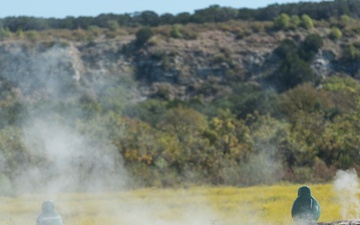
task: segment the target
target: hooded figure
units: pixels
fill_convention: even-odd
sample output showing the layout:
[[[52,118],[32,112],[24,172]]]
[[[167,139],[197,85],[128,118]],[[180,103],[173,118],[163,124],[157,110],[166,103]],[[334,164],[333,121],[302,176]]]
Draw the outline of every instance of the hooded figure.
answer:
[[[54,203],[51,201],[44,201],[42,205],[42,211],[40,215],[38,216],[37,220],[36,225],[63,225],[62,220],[60,215],[55,209]]]
[[[317,200],[313,197],[312,197],[310,189],[308,186],[303,186],[298,189],[298,196],[296,200],[295,200],[293,204],[291,213],[294,220],[297,224],[302,224],[300,225],[309,224],[317,224],[317,220],[318,220],[320,216],[321,210],[320,206]]]

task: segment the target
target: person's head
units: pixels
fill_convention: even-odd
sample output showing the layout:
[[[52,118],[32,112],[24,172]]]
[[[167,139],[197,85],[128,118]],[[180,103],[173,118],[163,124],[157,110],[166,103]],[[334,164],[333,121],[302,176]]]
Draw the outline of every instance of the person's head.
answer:
[[[303,197],[307,196],[311,196],[311,191],[309,187],[307,186],[303,186],[299,188],[298,191],[298,195],[299,197],[301,196],[305,196]]]
[[[45,213],[51,213],[55,211],[55,207],[53,202],[51,201],[44,201],[42,205],[42,212]]]

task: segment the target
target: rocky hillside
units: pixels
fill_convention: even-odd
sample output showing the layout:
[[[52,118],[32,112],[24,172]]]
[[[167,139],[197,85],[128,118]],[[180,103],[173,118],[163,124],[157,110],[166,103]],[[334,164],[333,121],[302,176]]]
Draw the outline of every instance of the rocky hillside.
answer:
[[[79,138],[67,130],[85,137],[84,155],[91,156],[89,160],[85,157],[83,165],[69,159],[71,170],[78,171],[84,164],[87,169],[95,171],[106,150],[116,153],[122,159],[114,158],[132,174],[137,186],[149,186],[174,187],[189,184],[234,185],[243,186],[259,184],[272,184],[278,181],[295,182],[327,182],[331,180],[337,169],[360,168],[358,128],[360,123],[359,104],[360,83],[355,80],[359,78],[360,43],[358,37],[360,24],[358,20],[345,17],[345,23],[339,17],[328,21],[313,21],[308,17],[291,17],[294,21],[307,19],[308,25],[279,23],[288,21],[290,17],[282,15],[273,21],[229,21],[221,23],[181,24],[146,27],[138,26],[109,29],[92,27],[87,30],[53,30],[14,32],[0,39],[0,117],[0,146],[1,160],[0,172],[16,185],[18,174],[27,174],[27,165],[42,170],[53,164],[56,171],[61,170],[52,159],[53,148],[48,148],[49,134],[57,135],[52,130],[63,130],[60,136],[70,134],[70,138],[60,143]],[[51,171],[37,180],[31,180],[35,185],[51,176]],[[70,147],[66,146],[58,152],[68,152],[80,148],[76,145]],[[23,138],[38,130],[43,131],[27,140]],[[49,158],[43,157],[41,152],[50,151]],[[43,121],[45,129],[39,129],[39,120]],[[63,129],[58,129],[58,124],[67,126]],[[89,146],[95,148],[94,153],[89,150]],[[52,129],[45,127],[55,123]],[[99,139],[103,140],[103,145],[99,145]]]
[[[232,32],[228,32],[214,28],[198,31],[194,39],[184,39],[164,37],[161,33],[155,33],[143,46],[138,47],[134,44],[136,37],[131,34],[118,36],[114,38],[106,38],[100,36],[90,41],[73,41],[53,38],[52,41],[39,41],[30,43],[23,40],[1,41],[0,45],[2,76],[15,85],[24,96],[28,96],[36,89],[43,87],[45,83],[53,84],[48,91],[54,94],[59,94],[67,87],[61,87],[74,83],[90,85],[100,79],[113,76],[125,76],[134,78],[137,82],[138,88],[134,93],[133,98],[139,100],[152,96],[158,95],[171,99],[175,98],[186,99],[195,95],[202,94],[210,98],[215,92],[209,93],[205,87],[207,83],[215,84],[225,91],[230,83],[250,81],[260,83],[268,76],[274,73],[280,65],[279,56],[273,52],[284,39],[290,39],[299,44],[308,35],[314,33],[320,34],[324,39],[324,45],[317,53],[315,59],[310,62],[312,68],[318,76],[325,77],[338,72],[347,72],[357,77],[358,65],[341,69],[337,60],[342,54],[341,46],[354,41],[354,38],[349,38],[338,41],[329,40],[328,35],[331,29],[319,27],[311,30],[302,29],[293,31],[254,32],[240,38]]]

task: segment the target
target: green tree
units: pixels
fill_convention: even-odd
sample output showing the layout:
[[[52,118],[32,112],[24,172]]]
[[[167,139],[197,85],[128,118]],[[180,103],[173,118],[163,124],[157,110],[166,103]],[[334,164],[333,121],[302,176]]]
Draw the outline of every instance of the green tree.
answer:
[[[307,35],[303,43],[302,47],[306,49],[305,50],[313,52],[317,52],[323,45],[323,41],[322,37],[318,34],[314,33],[316,34],[311,34]]]
[[[206,137],[204,137],[204,133],[208,128],[208,124],[205,116],[202,114],[192,109],[187,108],[183,106],[178,106],[169,110],[158,125],[159,130],[166,134],[176,138],[170,142],[176,141],[177,145],[177,157],[172,159],[171,167],[175,169],[179,175],[179,177],[185,181],[197,183],[202,180],[205,182],[219,182],[218,173],[222,152],[210,145],[210,140]],[[172,151],[172,149],[168,149],[167,152]],[[189,178],[189,173],[193,174]]]
[[[359,97],[360,89],[360,85],[359,81],[351,77],[346,75],[341,76],[337,74],[336,76],[332,76],[325,80],[323,84],[323,90],[329,93],[328,95],[330,96],[336,107],[335,114],[339,114],[348,113],[356,110],[358,104],[359,104],[358,100],[360,96]]]
[[[297,29],[298,27],[301,23],[301,21],[298,15],[292,15],[290,18],[290,25],[289,25],[291,29]]]
[[[156,26],[160,23],[158,14],[156,12],[150,11],[142,11],[139,16],[135,17],[134,19],[139,21],[140,24],[147,26]]]
[[[289,139],[287,141],[287,149],[291,152],[287,153],[287,162],[289,167],[305,167],[312,168],[314,165],[319,155],[319,150],[318,145],[323,142],[322,138],[324,134],[326,128],[329,122],[321,111],[317,111],[309,113],[302,111],[298,111],[292,116],[297,118],[291,124],[290,132],[291,131]]]
[[[323,45],[323,40],[321,36],[317,34],[309,34],[301,44],[297,47],[296,43],[292,40],[286,39],[280,43],[279,47],[274,50],[277,55],[281,57],[281,65],[279,69],[271,76],[267,79],[277,87],[279,91],[283,91],[294,87],[299,84],[306,82],[318,82],[320,78],[316,76],[307,62],[312,61],[315,55]]]
[[[339,21],[339,23],[340,27],[344,28],[345,27],[351,23],[351,18],[347,15],[341,15]]]
[[[289,15],[288,15],[284,13],[281,14],[274,19],[273,25],[275,29],[285,29],[289,28],[290,24],[290,19]]]
[[[329,37],[333,40],[340,40],[342,37],[342,33],[340,29],[336,27],[333,27],[331,30],[331,31],[329,35]]]
[[[244,119],[247,115],[255,112],[255,111],[262,115],[266,114],[275,115],[278,113],[278,95],[275,90],[265,89],[265,90],[259,86],[252,84],[243,83],[245,84],[240,84],[233,87],[235,91],[233,94],[227,97],[219,99],[216,103],[217,106],[221,108],[229,108],[233,114],[235,114],[238,119]],[[228,103],[228,106],[224,105]]]
[[[300,46],[300,49],[298,50],[299,54],[300,57],[307,62],[309,62],[313,60],[315,56],[321,48],[323,45],[323,39],[319,34],[315,33],[313,34],[311,34],[307,35],[305,39]]]
[[[144,27],[140,29],[136,32],[136,37],[135,44],[139,47],[143,46],[153,35],[153,34],[152,30],[148,27]]]
[[[198,135],[200,135],[203,130],[207,128],[207,123],[206,119],[204,115],[192,109],[187,108],[180,106],[168,110],[166,114],[160,123],[159,126],[160,129],[166,130],[171,133],[176,134],[181,141],[186,141],[186,137],[190,137],[194,138]]]
[[[167,102],[162,100],[156,99],[150,99],[145,101],[134,104],[129,104],[124,110],[123,115],[129,117],[134,118],[134,117],[138,118],[143,121],[146,122],[155,127],[160,121],[165,114],[167,110]]]
[[[159,133],[148,124],[136,119],[126,118],[122,118],[120,126],[123,130],[119,133],[114,133],[113,142],[118,149],[124,159],[125,165],[130,172],[134,175],[134,178],[137,183],[144,186],[153,186],[162,178],[156,175],[157,171],[155,164],[156,159],[163,156],[161,150],[159,143]]]
[[[231,113],[229,110],[222,110],[219,116],[212,118],[209,124],[209,128],[203,133],[217,149],[221,150],[223,155],[229,154],[233,154],[231,153],[237,152],[237,157],[240,154],[244,154],[246,148],[245,145],[246,145],[244,136],[246,135],[246,128],[245,124],[240,124]],[[239,133],[239,131],[243,131]]]
[[[335,107],[334,101],[333,103],[332,99],[332,95],[327,91],[321,89],[319,90],[314,87],[311,83],[305,83],[287,91],[280,96],[280,110],[287,120],[294,123],[297,119],[297,113],[302,112],[309,114],[317,112],[323,113],[325,117],[329,117]]]
[[[119,25],[117,21],[115,20],[108,20],[107,23],[107,28],[112,31],[115,31],[119,29]]]
[[[284,39],[280,44],[274,51],[275,55],[276,54],[283,59],[290,57],[295,57],[297,54],[297,46],[295,42],[293,40],[289,39]]]
[[[357,110],[353,112],[337,116],[332,123],[326,126],[325,134],[322,136],[322,140],[319,146],[320,151],[319,155],[326,163],[330,165],[334,165],[338,168],[343,169],[348,169],[353,167],[359,165],[360,161],[359,149],[360,143],[360,138],[356,134],[360,128],[360,115]]]
[[[308,30],[314,28],[313,22],[310,16],[309,16],[305,14],[301,16],[301,26]]]
[[[210,22],[222,22],[237,18],[238,12],[237,10],[229,7],[221,7],[218,5],[212,5],[205,9],[196,10],[194,14],[194,21],[201,23]]]
[[[302,83],[309,82],[314,82],[318,80],[308,63],[301,59],[298,55],[294,55],[293,57],[289,57],[284,59],[279,69],[269,80],[276,85],[277,89],[281,92],[293,88],[298,85]]]

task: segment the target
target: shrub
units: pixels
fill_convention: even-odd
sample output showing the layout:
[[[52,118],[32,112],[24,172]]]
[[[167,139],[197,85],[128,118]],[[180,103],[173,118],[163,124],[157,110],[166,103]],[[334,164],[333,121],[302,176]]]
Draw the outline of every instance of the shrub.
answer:
[[[301,22],[299,16],[297,15],[292,15],[290,19],[290,28],[293,29],[297,29]]]
[[[81,29],[76,29],[78,30],[74,30],[72,33],[72,36],[70,37],[72,40],[79,41],[86,41],[87,39],[87,35],[85,31]]]
[[[329,38],[333,40],[340,40],[342,37],[342,33],[340,29],[336,27],[333,27],[331,30],[330,35],[329,33]]]
[[[305,14],[303,16],[302,14],[301,21],[301,26],[305,28],[306,29],[312,29],[314,27],[313,22],[310,16],[309,16]]]
[[[10,38],[11,37],[11,33],[8,28],[3,28],[1,29],[0,30],[0,39]]]
[[[175,25],[175,27],[174,25],[170,33],[170,35],[171,37],[177,39],[181,39],[183,37],[180,31],[179,26]]]
[[[294,57],[292,58],[286,58],[283,62],[280,68],[278,78],[278,85],[280,91],[282,90],[286,90],[294,87],[302,83],[307,82],[314,82],[316,78],[310,66],[303,60],[298,57]]]
[[[309,34],[305,39],[302,44],[300,49],[299,50],[299,56],[304,60],[307,62],[313,60],[315,55],[323,45],[323,38],[318,34]]]
[[[171,89],[169,85],[165,84],[159,84],[157,87],[158,89],[156,93],[156,96],[162,99],[168,100],[172,99],[171,93]]]
[[[283,13],[281,14],[274,19],[274,24],[273,24],[275,29],[285,29],[289,27],[290,23],[290,18],[287,14]]]
[[[26,34],[27,38],[31,41],[37,41],[39,39],[39,35],[37,31],[33,30],[26,32]]]
[[[251,28],[253,32],[258,33],[264,30],[264,27],[262,23],[260,22],[254,22],[251,24]]]
[[[352,44],[344,46],[343,51],[343,56],[342,56],[344,60],[350,61],[354,61],[359,59],[360,57],[360,50],[357,48]]]
[[[234,33],[235,38],[239,40],[247,36],[251,35],[252,32],[248,29],[236,28],[232,30],[233,35]]]
[[[135,44],[139,47],[143,46],[153,35],[153,34],[152,30],[148,27],[144,27],[142,28],[136,32],[136,37]]]
[[[340,26],[342,27],[346,27],[349,23],[350,25],[351,20],[349,16],[347,15],[342,15],[340,18]]]
[[[187,40],[195,40],[197,38],[197,34],[194,30],[189,27],[184,27],[181,31],[181,33],[184,39]]]
[[[303,45],[306,49],[307,50],[316,52],[317,51],[323,46],[323,41],[322,37],[318,34],[309,34],[305,39]]]
[[[112,31],[115,31],[119,29],[119,25],[117,21],[115,20],[110,20],[108,21],[107,22],[107,28]]]
[[[284,39],[280,44],[275,50],[274,52],[280,57],[282,58],[291,57],[295,55],[297,55],[297,48],[296,44],[293,40],[289,39]]]
[[[24,37],[24,33],[22,29],[18,29],[20,30],[17,30],[16,35],[19,39],[23,39]]]
[[[294,176],[296,181],[299,182],[307,182],[311,180],[312,182],[313,178],[313,173],[311,168],[307,167],[296,167],[294,168],[293,169],[293,176]]]

